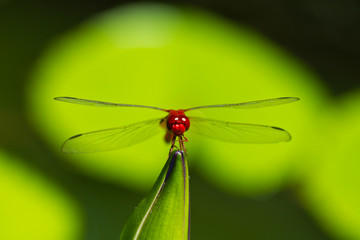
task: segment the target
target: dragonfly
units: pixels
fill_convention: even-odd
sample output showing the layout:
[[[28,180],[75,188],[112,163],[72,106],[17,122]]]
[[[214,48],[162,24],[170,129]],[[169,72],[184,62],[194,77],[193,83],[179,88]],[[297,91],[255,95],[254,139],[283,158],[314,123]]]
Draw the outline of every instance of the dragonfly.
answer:
[[[191,131],[207,137],[227,142],[240,143],[271,143],[286,142],[291,140],[291,135],[285,130],[281,128],[272,126],[246,123],[230,122],[198,117],[191,117],[186,115],[187,112],[200,109],[221,108],[225,108],[244,109],[266,107],[294,102],[299,100],[299,98],[293,97],[284,97],[253,101],[230,104],[208,105],[176,110],[142,105],[115,103],[92,100],[70,97],[57,97],[53,99],[60,101],[76,104],[100,107],[124,107],[147,108],[168,113],[165,117],[138,122],[114,128],[99,130],[75,135],[66,140],[61,148],[62,152],[67,153],[85,153],[106,151],[124,148],[144,141],[154,136],[165,129],[165,141],[171,144],[170,152],[175,148],[180,149],[186,153],[185,142],[189,141],[183,134],[191,128]],[[177,141],[180,147],[175,146]]]

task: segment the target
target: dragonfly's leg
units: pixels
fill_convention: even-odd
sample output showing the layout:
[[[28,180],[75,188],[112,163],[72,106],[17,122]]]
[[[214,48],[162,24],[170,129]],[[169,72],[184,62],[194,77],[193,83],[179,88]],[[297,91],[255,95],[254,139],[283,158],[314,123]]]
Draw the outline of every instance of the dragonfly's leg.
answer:
[[[187,154],[187,153],[184,142],[187,141],[189,141],[182,135],[180,136],[179,137],[179,141],[180,149],[185,152],[186,156]]]
[[[178,136],[178,139],[180,150],[183,150],[182,146],[183,148],[182,143],[182,137],[180,136]]]
[[[169,156],[175,147],[176,149],[177,147],[175,144],[176,140],[176,136],[174,134],[173,137],[171,141],[172,143],[171,142],[171,147],[169,152]]]

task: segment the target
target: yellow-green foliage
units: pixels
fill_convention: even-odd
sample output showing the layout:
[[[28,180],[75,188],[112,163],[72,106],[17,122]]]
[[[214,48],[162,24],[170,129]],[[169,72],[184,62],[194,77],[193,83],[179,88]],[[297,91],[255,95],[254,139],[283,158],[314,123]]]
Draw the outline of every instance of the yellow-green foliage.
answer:
[[[28,167],[18,159],[1,151],[0,154],[0,239],[13,240],[35,239],[38,240],[76,240],[81,237],[82,223],[82,219],[80,215],[80,211],[76,203],[57,186],[51,183],[33,169]]]

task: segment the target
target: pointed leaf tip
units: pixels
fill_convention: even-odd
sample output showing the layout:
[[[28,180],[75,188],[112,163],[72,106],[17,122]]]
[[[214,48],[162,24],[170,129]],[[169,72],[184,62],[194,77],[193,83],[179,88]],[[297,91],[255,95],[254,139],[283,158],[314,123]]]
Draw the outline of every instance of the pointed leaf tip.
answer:
[[[163,240],[174,239],[189,240],[189,179],[187,162],[184,152],[175,150],[171,153],[156,182],[151,190],[134,211],[128,220],[121,234],[120,240],[129,240],[152,239]]]

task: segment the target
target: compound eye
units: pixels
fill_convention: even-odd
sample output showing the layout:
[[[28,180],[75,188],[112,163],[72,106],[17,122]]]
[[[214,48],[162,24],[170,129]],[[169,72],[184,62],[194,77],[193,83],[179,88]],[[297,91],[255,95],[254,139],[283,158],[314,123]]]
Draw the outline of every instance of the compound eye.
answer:
[[[170,116],[167,120],[167,129],[170,131],[172,131],[173,125],[176,124],[177,120],[175,119],[178,117],[174,116]]]
[[[190,122],[188,118],[186,116],[182,116],[181,118],[181,122],[184,126],[185,127],[185,131],[187,131],[188,130],[190,126]]]

